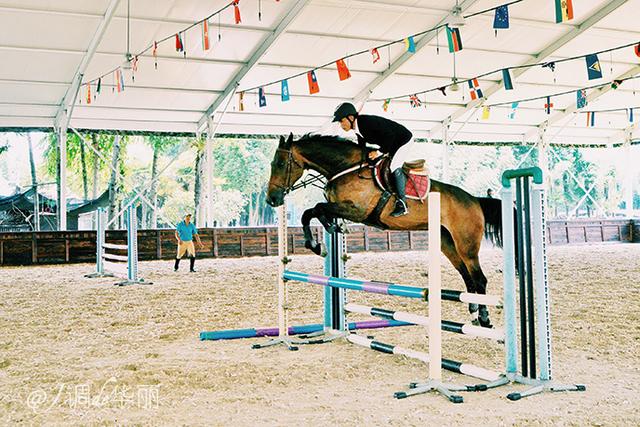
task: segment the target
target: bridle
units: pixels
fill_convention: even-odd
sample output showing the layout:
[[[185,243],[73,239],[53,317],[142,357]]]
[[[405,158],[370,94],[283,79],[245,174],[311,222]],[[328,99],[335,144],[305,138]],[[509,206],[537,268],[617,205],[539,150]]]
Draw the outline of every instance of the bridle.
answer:
[[[277,148],[277,150],[275,151],[287,153],[287,162],[285,168],[286,179],[285,180],[285,185],[273,184],[277,187],[283,190],[285,195],[298,188],[300,188],[291,183],[292,179],[293,165],[295,165],[303,169],[304,169],[304,164],[301,164],[294,158],[292,149]]]

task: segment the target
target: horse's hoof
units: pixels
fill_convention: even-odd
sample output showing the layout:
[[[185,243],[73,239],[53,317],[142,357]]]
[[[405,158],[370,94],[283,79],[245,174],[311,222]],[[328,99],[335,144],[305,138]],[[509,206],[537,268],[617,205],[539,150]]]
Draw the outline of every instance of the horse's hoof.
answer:
[[[311,250],[314,254],[319,255],[321,255],[322,251],[322,247],[319,243],[311,244],[313,243],[309,241],[305,241],[305,248]]]
[[[493,329],[493,325],[491,324],[490,319],[487,319],[483,321],[482,319],[479,319],[479,326],[486,328],[488,328]]]
[[[339,229],[338,225],[334,224],[331,224],[330,226],[326,228],[326,230],[329,234],[333,234],[339,231]]]
[[[480,326],[480,324],[479,319],[475,318],[471,321],[471,324],[474,326]]]

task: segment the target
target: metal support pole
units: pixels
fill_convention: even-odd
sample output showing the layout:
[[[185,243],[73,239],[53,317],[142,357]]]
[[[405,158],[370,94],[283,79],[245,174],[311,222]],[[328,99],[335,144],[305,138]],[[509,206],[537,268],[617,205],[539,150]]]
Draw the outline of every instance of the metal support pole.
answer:
[[[213,131],[214,127],[213,122],[213,118],[209,117],[207,121],[207,136],[205,148],[206,163],[205,166],[206,199],[206,227],[213,228],[214,219],[213,180],[213,148],[214,136]]]
[[[627,134],[625,142],[623,146],[624,152],[624,186],[623,184],[626,216],[628,218],[633,218],[633,194],[634,174],[637,169],[634,167],[632,154],[631,151],[631,143],[632,133],[630,130]]]
[[[442,180],[448,183],[449,179],[449,152],[450,136],[449,134],[451,121],[448,117],[443,123],[443,144],[442,167]]]
[[[62,122],[62,126],[57,129],[58,145],[59,151],[58,164],[60,177],[59,184],[58,211],[58,231],[67,231],[67,172],[66,168],[67,158],[67,134],[66,119],[63,118]]]

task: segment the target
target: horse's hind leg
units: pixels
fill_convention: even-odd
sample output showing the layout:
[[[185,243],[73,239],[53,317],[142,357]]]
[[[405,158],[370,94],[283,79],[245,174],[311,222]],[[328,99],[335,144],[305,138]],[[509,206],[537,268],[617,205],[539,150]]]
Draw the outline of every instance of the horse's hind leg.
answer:
[[[305,248],[309,249],[317,255],[321,255],[321,246],[314,237],[310,227],[310,223],[313,218],[316,217],[313,207],[309,209],[305,210],[301,218],[302,227],[305,240]]]
[[[463,278],[466,288],[469,293],[475,293],[476,291],[475,283],[464,262],[457,252],[454,241],[449,231],[445,228],[441,226],[441,249],[444,254]],[[478,304],[469,304],[469,311],[472,316],[472,322],[478,325],[478,312],[479,308]]]

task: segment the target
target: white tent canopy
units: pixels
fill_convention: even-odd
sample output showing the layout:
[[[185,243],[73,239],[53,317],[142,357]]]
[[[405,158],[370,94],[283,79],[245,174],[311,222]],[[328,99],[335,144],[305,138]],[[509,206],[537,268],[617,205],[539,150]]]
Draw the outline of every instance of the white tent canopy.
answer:
[[[74,81],[88,82],[124,64],[127,47],[127,11],[130,6],[130,52],[134,55],[161,39],[171,36],[228,4],[229,0],[198,1],[194,0],[90,0],[0,0],[0,129],[54,127],[64,108],[71,113],[70,126],[77,128],[196,133],[205,130],[208,116],[213,115],[214,124],[221,119],[219,133],[248,134],[302,134],[326,126],[337,103],[368,98],[362,112],[388,116],[406,125],[420,138],[442,138],[442,123],[451,120],[450,134],[459,140],[493,143],[538,141],[540,126],[549,121],[547,134],[550,142],[577,144],[610,144],[640,137],[625,111],[598,114],[596,127],[587,127],[586,114],[575,114],[576,93],[552,98],[553,111],[547,116],[544,99],[520,104],[514,119],[508,117],[510,106],[494,107],[488,120],[481,120],[482,108],[471,102],[466,86],[444,96],[436,91],[420,97],[426,106],[412,109],[407,96],[391,102],[388,112],[383,112],[381,99],[423,91],[451,83],[454,55],[448,52],[444,32],[416,37],[417,53],[406,53],[401,43],[380,50],[382,59],[373,65],[370,54],[347,59],[352,78],[340,82],[335,65],[316,71],[321,93],[309,95],[305,71],[349,54],[418,33],[448,21],[457,3],[452,0],[279,0],[261,0],[262,20],[258,19],[259,0],[241,0],[242,24],[234,24],[232,7],[210,21],[211,50],[203,52],[199,25],[185,32],[186,57],[175,50],[173,38],[159,45],[157,70],[150,50],[140,57],[134,83],[125,73],[125,92],[117,93],[111,73],[102,80],[102,93],[87,106],[85,85],[75,95]],[[511,28],[493,34],[493,11],[469,18],[460,30],[464,48],[455,55],[457,79],[466,79],[500,68],[564,59],[640,41],[640,28],[637,20],[640,0],[574,0],[575,19],[556,25],[553,0],[525,0],[509,6]],[[640,74],[640,60],[630,47],[600,55],[604,78],[588,81],[584,58],[558,64],[555,73],[540,66],[513,72],[514,91],[504,91],[499,72],[479,80],[488,105],[568,91]],[[626,81],[616,90],[589,91],[589,110],[639,107],[640,79]],[[246,93],[242,113],[235,94],[225,115],[226,95],[298,74],[304,74],[288,81],[292,99],[284,104],[280,99],[280,83],[265,87],[268,106],[259,108],[256,90]],[[505,0],[459,0],[463,16],[501,5]]]

